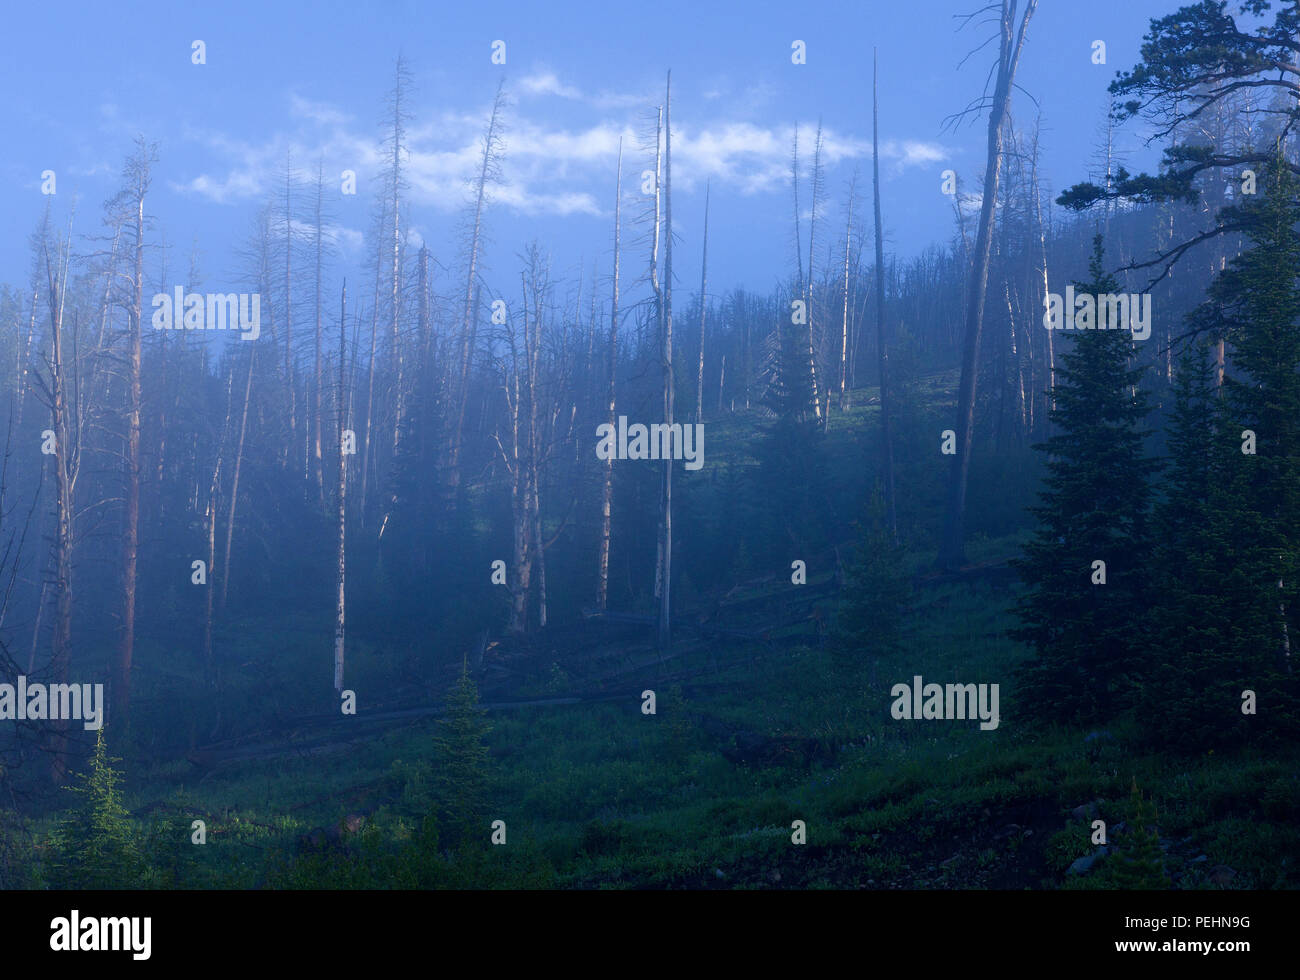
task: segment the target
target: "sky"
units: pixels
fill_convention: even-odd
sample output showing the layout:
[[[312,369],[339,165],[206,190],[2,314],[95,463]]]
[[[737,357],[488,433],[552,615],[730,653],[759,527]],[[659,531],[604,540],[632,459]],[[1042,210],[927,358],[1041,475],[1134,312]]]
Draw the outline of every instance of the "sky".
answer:
[[[706,183],[710,187],[709,295],[740,287],[765,291],[794,270],[789,143],[798,125],[802,167],[808,167],[815,127],[823,125],[826,184],[816,261],[842,236],[849,182],[859,167],[859,194],[870,191],[872,51],[879,54],[881,171],[886,250],[904,259],[953,234],[952,200],[941,193],[941,172],[953,168],[965,189],[977,190],[985,159],[986,115],[954,131],[943,124],[982,90],[997,44],[963,58],[997,31],[989,20],[960,23],[982,0],[815,2],[504,2],[451,4],[379,0],[306,4],[234,0],[192,11],[172,2],[14,5],[0,43],[0,127],[12,135],[0,164],[0,281],[23,284],[29,276],[28,238],[43,210],[42,171],[56,172],[55,216],[62,225],[76,200],[75,234],[95,235],[137,132],[160,145],[148,209],[166,240],[170,281],[182,281],[194,243],[207,289],[234,288],[247,262],[238,255],[288,153],[305,174],[322,161],[329,185],[327,229],[338,250],[337,274],[361,275],[380,160],[385,100],[399,53],[411,69],[408,172],[411,240],[427,242],[441,277],[458,268],[457,238],[481,137],[497,85],[504,78],[509,102],[502,175],[487,216],[486,279],[502,292],[518,281],[519,253],[533,239],[549,250],[555,275],[572,280],[610,272],[617,143],[623,136],[626,215],[637,209],[641,172],[654,163],[639,139],[661,104],[666,70],[672,69],[674,259],[678,294],[698,291]],[[1042,0],[1031,24],[1012,108],[1019,126],[1042,119],[1043,179],[1053,193],[1089,175],[1112,77],[1135,62],[1149,20],[1173,11],[1178,0]],[[1155,162],[1139,123],[1117,134],[1131,169]],[[642,267],[646,250],[630,229],[624,237],[624,269]],[[810,202],[806,179],[800,190],[805,251]],[[341,194],[342,171],[357,172],[357,195]],[[206,64],[192,64],[193,41],[204,41]],[[505,41],[505,65],[492,62],[493,41]],[[1104,40],[1106,65],[1093,64],[1094,40]],[[791,63],[794,41],[804,41],[806,63]]]

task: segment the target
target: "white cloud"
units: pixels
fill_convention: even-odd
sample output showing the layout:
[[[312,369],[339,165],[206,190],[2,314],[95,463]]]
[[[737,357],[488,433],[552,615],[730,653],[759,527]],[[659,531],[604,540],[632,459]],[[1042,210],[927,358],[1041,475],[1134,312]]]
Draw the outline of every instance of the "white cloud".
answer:
[[[322,124],[340,126],[348,122],[351,117],[327,104],[306,99],[292,92],[289,97],[290,111],[295,117],[307,119]]]
[[[948,149],[937,143],[914,140],[898,140],[890,139],[881,144],[881,158],[895,162],[895,172],[899,172],[910,167],[939,162],[949,158],[951,154]]]
[[[539,72],[522,78],[519,84],[519,88],[528,94],[537,95],[554,95],[564,98],[578,100],[583,98],[582,93],[576,88],[562,84],[553,72]]]

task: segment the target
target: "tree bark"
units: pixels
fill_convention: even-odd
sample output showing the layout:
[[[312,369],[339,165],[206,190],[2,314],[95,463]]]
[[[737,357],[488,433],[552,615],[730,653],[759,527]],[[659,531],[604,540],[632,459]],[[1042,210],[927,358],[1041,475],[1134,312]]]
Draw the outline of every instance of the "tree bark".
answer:
[[[338,414],[337,437],[338,461],[337,486],[337,571],[336,610],[334,653],[334,688],[337,693],[343,690],[343,681],[345,640],[346,498],[346,471],[347,458],[344,452],[344,434],[346,427],[345,353],[346,345],[346,278],[341,288]]]
[[[664,120],[664,225],[665,253],[662,289],[663,296],[662,337],[664,423],[668,428],[670,441],[674,412],[674,382],[672,340],[672,229],[671,202],[671,71],[667,75]],[[658,634],[660,647],[667,650],[671,643],[672,504],[673,453],[664,461],[661,512],[662,587],[660,596]]]
[[[705,354],[705,335],[707,304],[706,296],[707,282],[707,255],[710,185],[706,181],[706,202],[704,220],[700,299],[700,328],[698,370],[697,378],[696,423],[704,422],[704,376]]]
[[[616,181],[614,239],[614,257],[612,289],[608,365],[607,422],[613,430],[617,423],[616,410],[617,354],[618,331],[621,216],[621,176],[622,142],[620,137]],[[613,485],[613,455],[604,461],[596,607],[603,612],[607,607],[610,545],[611,546]]]
[[[892,537],[897,538],[894,472],[890,410],[891,406],[888,384],[888,361],[885,322],[885,291],[883,261],[883,230],[881,210],[878,152],[878,116],[877,73],[875,55],[873,50],[873,191],[875,234],[877,340],[880,389],[882,437],[882,464],[888,525]]]
[[[1004,128],[1008,117],[1011,91],[1028,24],[1036,8],[1037,0],[1028,0],[1018,30],[1013,32],[1016,0],[1002,0],[1000,24],[1000,45],[996,79],[988,121],[987,154],[980,219],[968,293],[961,379],[958,396],[957,443],[953,464],[947,510],[940,554],[940,566],[951,568],[964,564],[965,505],[974,430],[976,388],[980,341],[988,282],[989,263],[1002,157]]]
[[[113,685],[113,712],[119,736],[126,730],[129,720],[131,671],[134,646],[140,498],[141,383],[144,227],[144,203],[149,184],[152,152],[139,140],[136,154],[127,167],[133,185],[130,190],[135,230],[132,294],[128,318],[128,347],[127,370],[128,402],[126,446],[125,524],[123,534],[123,607],[122,632]]]

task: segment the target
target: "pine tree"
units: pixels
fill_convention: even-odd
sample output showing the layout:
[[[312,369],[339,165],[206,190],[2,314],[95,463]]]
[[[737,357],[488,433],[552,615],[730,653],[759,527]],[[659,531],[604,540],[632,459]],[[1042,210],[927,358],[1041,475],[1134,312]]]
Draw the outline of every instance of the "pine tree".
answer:
[[[894,540],[887,523],[886,505],[881,490],[877,484],[868,506],[858,551],[847,575],[837,622],[836,650],[844,659],[860,660],[864,654],[887,656],[897,650],[911,587],[904,565],[905,549]]]
[[[77,775],[79,785],[68,787],[80,800],[57,825],[51,839],[50,884],[55,888],[100,889],[139,887],[145,868],[140,853],[135,827],[121,800],[120,787],[121,777],[111,766],[117,760],[109,757],[101,728],[88,772]]]
[[[1016,609],[1022,625],[1012,634],[1032,646],[1037,656],[1021,673],[1022,703],[1029,716],[1044,721],[1087,724],[1109,719],[1131,704],[1141,672],[1141,638],[1134,628],[1145,617],[1148,599],[1142,557],[1148,548],[1148,483],[1155,464],[1144,454],[1145,431],[1139,428],[1148,411],[1146,393],[1138,388],[1144,369],[1130,366],[1134,343],[1130,330],[1094,329],[1075,333],[1073,347],[1061,355],[1051,419],[1057,432],[1035,448],[1049,455],[1040,505],[1031,509],[1040,523],[1022,558],[1014,563],[1027,587]],[[1098,295],[1119,293],[1118,283],[1102,267],[1102,239],[1098,235],[1090,265],[1091,282],[1076,287],[1079,293]]]
[[[1213,633],[1204,658],[1190,664],[1189,686],[1200,694],[1198,712],[1185,720],[1199,725],[1203,740],[1233,738],[1254,729],[1279,734],[1300,732],[1300,700],[1290,655],[1291,622],[1300,590],[1300,358],[1300,183],[1279,155],[1260,182],[1260,194],[1226,210],[1225,219],[1245,225],[1250,247],[1231,261],[1210,286],[1208,302],[1196,313],[1206,327],[1227,340],[1232,349],[1231,370],[1225,375],[1220,410],[1223,417],[1213,441],[1210,494],[1214,502],[1204,523],[1213,530],[1196,556],[1206,580],[1194,622]],[[1250,688],[1267,707],[1256,717],[1241,715],[1241,694]],[[1195,444],[1183,446],[1184,455],[1198,452]]]
[[[469,674],[467,667],[463,667],[459,679],[447,697],[445,718],[439,720],[439,732],[435,739],[436,773],[440,822],[439,838],[444,845],[461,845],[476,835],[486,834],[488,748],[484,739],[491,729],[485,718],[485,711],[479,707],[477,688]]]
[[[1236,509],[1225,483],[1226,444],[1221,405],[1212,388],[1211,367],[1203,348],[1185,353],[1175,378],[1173,411],[1167,428],[1166,446],[1170,467],[1154,517],[1155,540],[1152,563],[1152,591],[1156,601],[1151,610],[1152,664],[1145,679],[1140,717],[1147,736],[1164,749],[1182,748],[1196,750],[1222,743],[1234,725],[1240,729],[1245,721],[1223,710],[1239,703],[1238,671],[1230,670],[1232,633],[1240,612],[1239,598],[1225,590],[1242,570],[1228,558],[1236,549],[1230,533]]]
[[[1129,827],[1117,852],[1107,865],[1104,880],[1108,885],[1119,890],[1147,890],[1169,888],[1171,883],[1164,867],[1163,857],[1155,824],[1156,816],[1154,806],[1144,799],[1134,779],[1131,790]]]

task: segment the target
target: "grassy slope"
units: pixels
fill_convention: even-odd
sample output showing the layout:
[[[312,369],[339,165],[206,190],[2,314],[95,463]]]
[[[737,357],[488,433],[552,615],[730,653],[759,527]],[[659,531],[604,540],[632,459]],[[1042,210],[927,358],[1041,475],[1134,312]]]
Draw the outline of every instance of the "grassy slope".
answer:
[[[745,887],[928,888],[1104,886],[1106,875],[1066,879],[1068,864],[1088,852],[1088,820],[1069,811],[1094,799],[1111,827],[1127,817],[1132,780],[1156,800],[1161,837],[1171,844],[1170,870],[1181,872],[1180,887],[1209,887],[1209,869],[1224,863],[1236,871],[1230,887],[1296,887],[1300,832],[1291,817],[1300,803],[1294,747],[1261,757],[1173,759],[1128,751],[1124,732],[1090,746],[1081,731],[1031,737],[1017,725],[1012,673],[1026,651],[1005,637],[1012,592],[957,584],[919,592],[903,652],[890,663],[838,666],[818,647],[750,651],[752,660],[708,681],[720,687],[686,696],[660,687],[656,716],[642,715],[639,700],[494,713],[492,818],[508,824],[508,849],[482,847],[491,855],[521,849],[555,870],[543,881],[569,887]],[[256,886],[299,836],[356,810],[372,810],[363,837],[378,849],[411,838],[430,802],[432,722],[423,722],[339,750],[224,768],[201,778],[183,761],[132,773],[130,804],[166,823],[162,850],[184,866],[189,884]],[[1002,726],[983,733],[974,722],[894,722],[889,716],[890,686],[917,674],[931,681],[1000,683]],[[816,739],[824,753],[810,764],[796,757],[749,763],[728,761],[731,733]],[[849,417],[833,414],[828,439],[830,458],[854,461],[877,411],[862,390]],[[756,421],[753,416],[710,422],[709,460],[747,463]],[[973,541],[972,562],[1015,552],[1015,536]],[[188,845],[189,821],[197,815],[208,819],[208,845]],[[791,844],[791,821],[806,821],[808,844]]]

